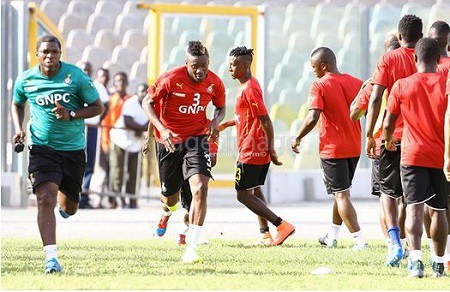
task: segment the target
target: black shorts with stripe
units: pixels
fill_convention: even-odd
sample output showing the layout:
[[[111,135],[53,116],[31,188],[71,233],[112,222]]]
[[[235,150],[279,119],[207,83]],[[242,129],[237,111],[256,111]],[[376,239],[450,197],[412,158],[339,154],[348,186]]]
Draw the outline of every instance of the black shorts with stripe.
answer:
[[[268,171],[270,163],[262,165],[246,164],[247,163],[237,162],[235,172],[235,189],[239,191],[250,190],[260,186],[264,185],[265,181]]]
[[[200,174],[211,177],[211,162],[209,152],[209,147],[206,134],[201,136],[191,137],[184,142],[175,145],[175,151],[171,154],[162,143],[157,143],[157,150],[159,173],[161,183],[162,195],[167,197],[173,195],[179,191],[184,180],[188,180],[193,175]]]
[[[384,148],[384,141],[381,149],[379,165],[380,185],[380,189],[381,193],[389,196],[393,198],[397,198],[402,197],[403,193],[400,170],[401,147],[399,143],[396,146],[396,151],[389,151]]]
[[[413,166],[401,165],[401,172],[404,189],[404,195],[406,204],[415,204],[424,203],[433,209],[442,210],[446,209],[449,196],[450,185],[446,179],[443,170],[441,169]]]
[[[328,194],[333,194],[337,192],[341,192],[351,188],[352,182],[358,161],[359,161],[359,157],[355,157],[353,158],[331,159],[325,159],[321,158],[321,165],[323,172],[323,177],[326,189]]]

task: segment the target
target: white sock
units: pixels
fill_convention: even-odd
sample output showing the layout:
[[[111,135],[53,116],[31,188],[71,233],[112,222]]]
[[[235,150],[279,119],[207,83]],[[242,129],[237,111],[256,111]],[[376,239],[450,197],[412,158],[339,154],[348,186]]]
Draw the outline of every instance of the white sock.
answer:
[[[354,240],[358,247],[363,247],[366,243],[365,239],[362,233],[362,230],[360,230],[358,231],[350,234],[354,237]]]
[[[429,246],[430,254],[430,258],[433,260],[435,260],[436,256],[435,249],[434,251],[434,246],[433,242],[431,238],[427,238],[427,242]]]
[[[336,240],[338,239],[341,226],[342,225],[332,224],[330,228],[330,230],[328,234],[328,238],[332,240],[336,239]]]
[[[170,211],[163,211],[163,215],[167,217],[167,216],[171,216],[172,214],[173,213],[169,210]]]
[[[407,244],[407,239],[405,238],[401,239],[400,238],[402,246],[405,248]]]
[[[392,243],[391,239],[389,238],[390,239],[386,239],[386,244],[388,248]]]
[[[46,261],[47,261],[53,258],[58,259],[57,250],[57,245],[55,244],[53,245],[47,245],[43,247],[43,250],[45,254]]]
[[[443,256],[436,256],[435,258],[435,262],[438,263],[444,263],[445,261],[445,257]]]
[[[200,236],[202,228],[202,226],[196,225],[190,225],[189,228],[189,240],[187,246],[187,248],[193,249],[197,246]]]
[[[422,260],[422,251],[420,250],[410,250],[409,252],[409,256],[412,262],[413,261]]]

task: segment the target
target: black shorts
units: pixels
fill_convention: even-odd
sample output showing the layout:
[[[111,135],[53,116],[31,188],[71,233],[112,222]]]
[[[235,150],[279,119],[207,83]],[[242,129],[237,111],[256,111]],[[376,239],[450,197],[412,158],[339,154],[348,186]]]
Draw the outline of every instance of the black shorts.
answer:
[[[372,191],[372,195],[379,197],[380,197],[381,192],[380,191],[380,185],[379,166],[379,157],[376,157],[376,158],[372,160],[371,177],[372,183],[371,181]]]
[[[161,183],[162,195],[167,197],[173,195],[179,191],[184,180],[188,180],[193,175],[200,174],[211,177],[211,162],[209,154],[209,146],[207,142],[207,136],[203,135],[190,138],[184,142],[175,145],[175,151],[171,154],[162,143],[157,143],[157,149],[159,173]]]
[[[36,145],[31,145],[29,148],[29,167],[28,165],[29,178],[33,187],[33,192],[35,192],[35,187],[44,182],[51,182],[55,183],[59,186],[59,190],[67,196],[73,202],[78,203],[80,199],[79,195],[80,195],[83,178],[85,170],[86,160],[85,150],[67,151],[58,151],[48,147]]]
[[[442,210],[446,209],[450,188],[442,169],[431,168],[412,166],[407,166],[401,165],[401,172],[404,188],[404,193],[406,204],[413,204],[424,203],[433,209]]]
[[[235,189],[239,191],[250,190],[260,186],[264,185],[265,180],[267,175],[270,163],[262,165],[246,164],[247,163],[237,162],[235,172]]]
[[[190,185],[188,180],[184,180],[181,187],[181,194],[180,192],[181,198],[181,206],[189,212],[193,196],[191,190]]]
[[[351,187],[353,179],[357,164],[359,160],[359,157],[352,158],[332,159],[321,159],[321,166],[323,170],[325,186],[328,194],[333,194],[337,192],[341,192],[347,190]]]
[[[384,148],[384,141],[381,149],[379,166],[380,184],[380,189],[381,193],[385,194],[393,198],[398,198],[402,196],[403,192],[401,180],[400,167],[400,159],[401,157],[400,144],[396,145],[397,149],[396,151],[389,151]]]

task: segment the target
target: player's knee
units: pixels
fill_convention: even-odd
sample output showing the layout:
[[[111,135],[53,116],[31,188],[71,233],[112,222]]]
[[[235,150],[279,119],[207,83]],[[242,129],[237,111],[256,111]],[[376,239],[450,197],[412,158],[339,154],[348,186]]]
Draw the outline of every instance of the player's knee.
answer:
[[[206,182],[198,182],[194,188],[194,192],[193,193],[194,197],[201,198],[205,198],[207,197],[208,187],[208,183]]]
[[[48,191],[44,191],[42,192],[37,194],[37,204],[39,208],[54,208],[56,205],[57,199],[56,195]]]
[[[245,205],[247,201],[247,194],[241,192],[237,192],[237,200],[241,203]]]

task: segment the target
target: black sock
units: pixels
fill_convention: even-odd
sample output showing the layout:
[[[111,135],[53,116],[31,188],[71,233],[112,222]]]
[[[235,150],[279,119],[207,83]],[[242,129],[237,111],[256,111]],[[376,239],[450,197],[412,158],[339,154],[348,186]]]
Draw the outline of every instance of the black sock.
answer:
[[[264,227],[266,228],[261,228],[260,231],[260,233],[264,234],[265,232],[269,232],[269,227]]]
[[[275,221],[272,222],[277,228],[280,224],[281,226],[282,220],[282,218],[278,217],[277,218]]]

